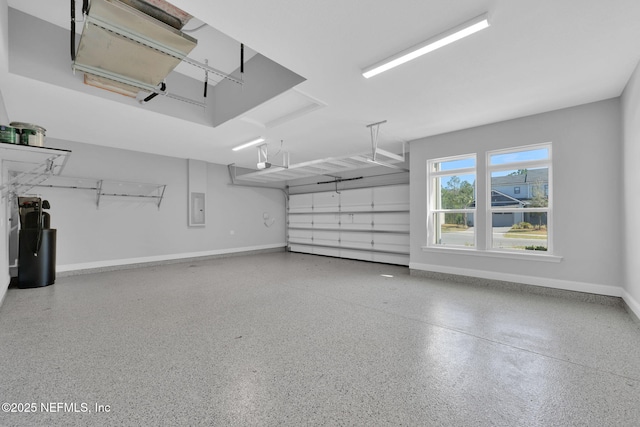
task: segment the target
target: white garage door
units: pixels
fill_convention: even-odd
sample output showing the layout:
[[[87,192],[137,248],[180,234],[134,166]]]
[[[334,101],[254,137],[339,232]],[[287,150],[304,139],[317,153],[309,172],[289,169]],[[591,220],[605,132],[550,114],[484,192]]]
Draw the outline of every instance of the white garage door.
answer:
[[[294,195],[290,195],[288,213],[288,238],[290,251],[298,252],[403,265],[409,265],[409,185],[395,185],[389,186],[328,192]]]

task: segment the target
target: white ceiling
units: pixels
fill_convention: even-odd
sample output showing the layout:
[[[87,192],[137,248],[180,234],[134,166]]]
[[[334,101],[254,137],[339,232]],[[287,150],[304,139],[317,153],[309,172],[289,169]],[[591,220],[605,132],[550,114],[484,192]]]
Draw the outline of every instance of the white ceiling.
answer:
[[[213,27],[307,79],[295,88],[295,103],[303,104],[305,114],[289,114],[284,120],[267,113],[268,105],[214,128],[150,112],[134,104],[130,106],[11,74],[0,85],[10,119],[35,123],[47,128],[47,137],[205,160],[216,163],[255,167],[255,148],[233,153],[230,148],[263,134],[273,146],[290,151],[291,163],[362,153],[370,148],[369,123],[387,120],[380,130],[380,147],[446,132],[619,96],[640,58],[640,0],[548,0],[526,1],[502,0],[432,0],[360,1],[328,0],[313,2],[290,0],[255,0],[215,2],[208,0],[173,0],[172,3]],[[361,69],[484,12],[489,12],[491,28],[369,80],[362,77]],[[69,0],[8,0],[10,6],[68,28]]]

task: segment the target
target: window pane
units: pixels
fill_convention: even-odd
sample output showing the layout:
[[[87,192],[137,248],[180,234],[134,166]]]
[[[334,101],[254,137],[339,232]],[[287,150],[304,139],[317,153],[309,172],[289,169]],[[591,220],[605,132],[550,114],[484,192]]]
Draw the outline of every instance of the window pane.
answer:
[[[475,174],[469,174],[458,176],[454,175],[435,178],[437,188],[439,188],[439,192],[438,209],[466,209],[474,207],[475,197]]]
[[[446,210],[450,212],[431,212],[429,217],[430,229],[429,240],[430,244],[466,247],[475,247],[474,212],[461,212],[461,210],[474,210],[476,199],[476,175],[475,171],[476,163],[475,154],[470,156],[433,160],[429,172],[438,172],[429,179],[431,192],[429,209]]]
[[[434,222],[436,233],[436,245],[475,247],[474,215],[472,213],[434,213]]]
[[[523,208],[548,207],[549,203],[548,198],[548,168],[543,168],[510,170],[495,172],[491,172],[491,207],[507,207],[517,209]]]
[[[494,154],[490,156],[490,165],[499,165],[506,164],[514,162],[529,161],[534,160],[544,160],[549,158],[549,148],[541,148],[538,149],[499,154]]]
[[[527,251],[546,251],[548,246],[547,229],[547,214],[543,213],[515,212],[494,212],[492,215],[492,248],[513,249]]]
[[[467,158],[447,161],[438,162],[434,163],[434,171],[445,171],[459,169],[468,168],[472,168],[476,166],[476,162],[475,157],[471,157]]]

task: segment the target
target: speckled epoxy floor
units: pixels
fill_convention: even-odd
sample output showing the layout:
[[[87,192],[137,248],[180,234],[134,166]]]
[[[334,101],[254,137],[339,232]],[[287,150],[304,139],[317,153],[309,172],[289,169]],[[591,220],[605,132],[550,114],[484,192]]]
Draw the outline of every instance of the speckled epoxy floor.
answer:
[[[36,403],[36,413],[0,413],[0,426],[146,425],[165,426],[329,425],[504,426],[640,426],[640,328],[622,308],[493,288],[477,287],[409,276],[406,268],[298,254],[273,253],[58,278],[54,286],[36,289],[9,289],[0,312],[0,401],[17,404]],[[103,406],[109,412],[96,412],[96,404]]]

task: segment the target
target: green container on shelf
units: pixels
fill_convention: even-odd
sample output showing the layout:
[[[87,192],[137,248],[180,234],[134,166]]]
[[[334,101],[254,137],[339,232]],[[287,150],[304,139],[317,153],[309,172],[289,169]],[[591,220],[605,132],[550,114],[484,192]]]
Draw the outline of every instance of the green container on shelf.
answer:
[[[16,128],[19,135],[19,140],[17,140],[17,143],[33,146],[44,147],[45,132],[46,130],[40,126],[28,123],[16,122],[11,122],[9,125]]]
[[[32,129],[23,128],[22,130],[21,128],[20,139],[20,144],[25,145],[33,145],[31,144],[30,143],[30,138],[31,138],[35,137],[36,133],[36,131]]]
[[[5,143],[9,143],[14,144],[19,143],[19,136],[17,132],[16,128],[10,127],[11,126],[0,125],[0,142]]]

